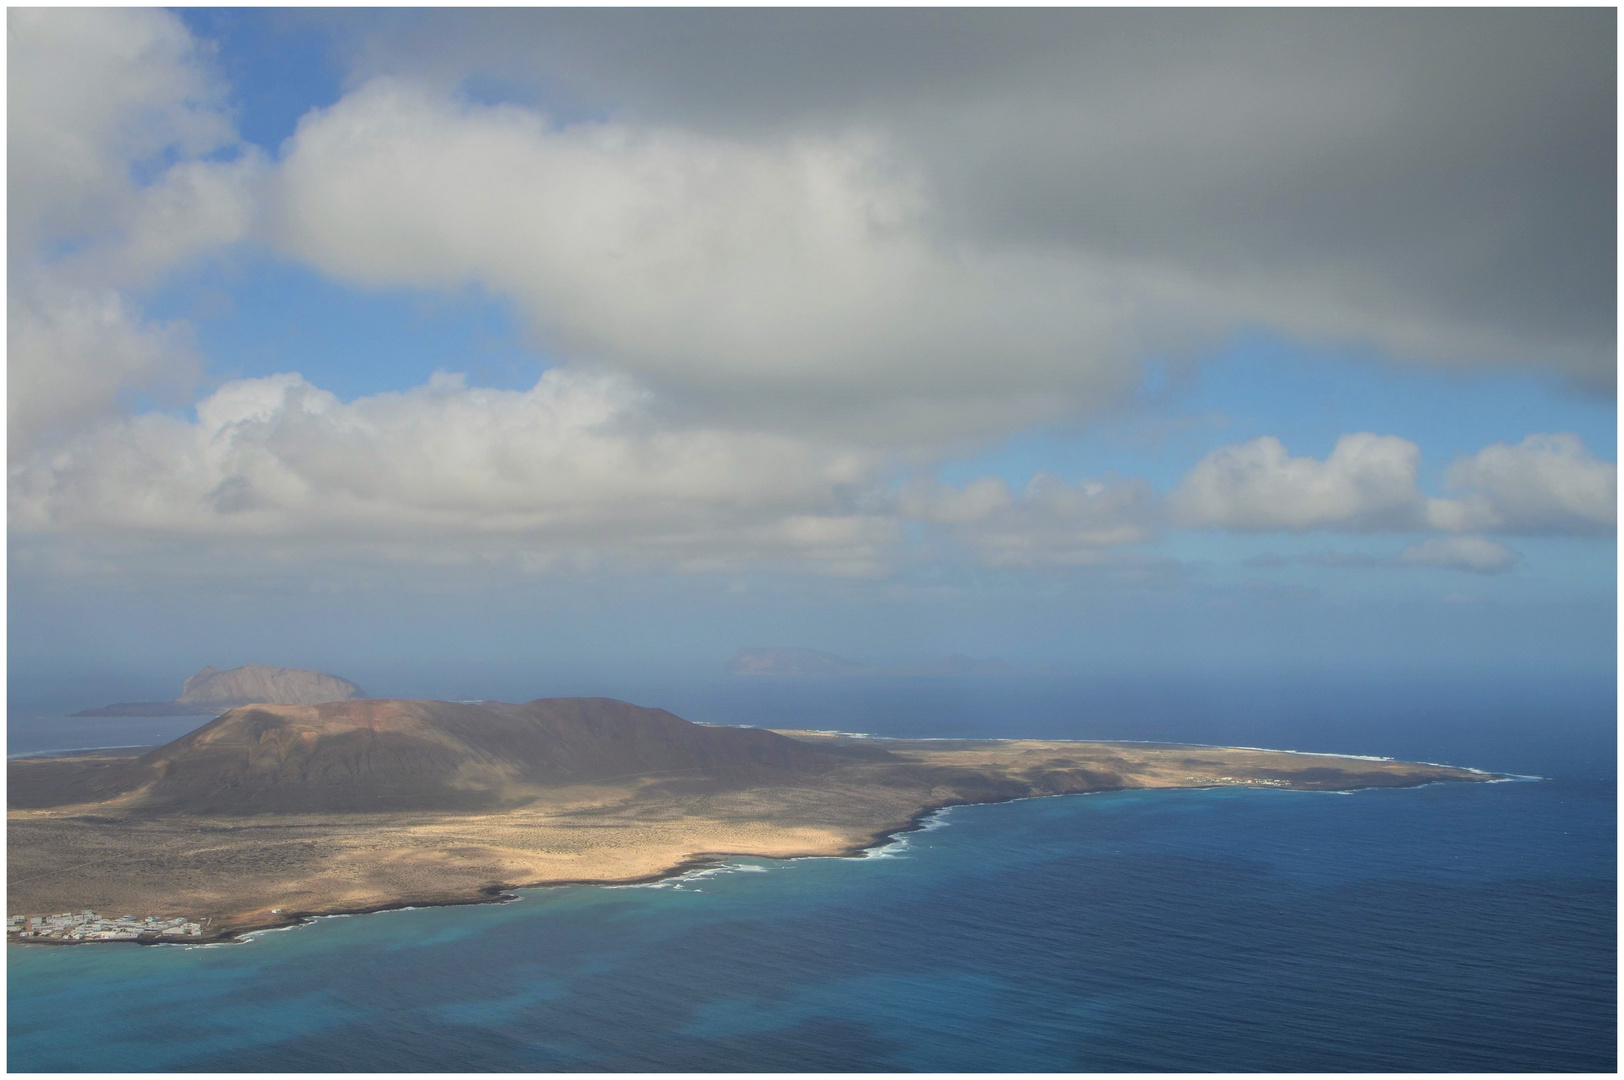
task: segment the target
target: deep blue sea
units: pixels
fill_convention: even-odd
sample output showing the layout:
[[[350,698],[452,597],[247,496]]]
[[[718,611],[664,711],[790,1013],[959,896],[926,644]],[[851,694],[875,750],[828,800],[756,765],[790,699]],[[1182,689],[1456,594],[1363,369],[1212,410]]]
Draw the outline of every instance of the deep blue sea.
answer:
[[[1414,680],[1051,683],[999,687],[982,683],[719,683],[646,699],[694,719],[861,730],[894,735],[1011,735],[1167,739],[1393,755],[1541,776],[1545,780],[1334,794],[1241,790],[1099,794],[956,808],[864,859],[748,860],[651,887],[532,889],[514,903],[335,918],[221,947],[7,947],[10,1070],[1250,1071],[1613,1071],[1616,1067],[1616,720],[1612,681]],[[12,716],[11,753],[107,738],[98,730]]]

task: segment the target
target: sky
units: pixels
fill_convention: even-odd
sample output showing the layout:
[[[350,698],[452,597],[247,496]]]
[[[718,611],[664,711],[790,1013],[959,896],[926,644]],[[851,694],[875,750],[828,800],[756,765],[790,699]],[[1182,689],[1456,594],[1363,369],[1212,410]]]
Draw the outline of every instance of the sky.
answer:
[[[1616,662],[1616,54],[1613,10],[366,10],[8,9],[8,671],[12,698],[169,697],[197,667],[265,663],[331,670],[381,694],[476,695],[611,684],[631,671],[714,676],[737,647],[798,645],[889,665],[968,653],[1073,673],[1498,671],[1550,678],[1611,672]]]

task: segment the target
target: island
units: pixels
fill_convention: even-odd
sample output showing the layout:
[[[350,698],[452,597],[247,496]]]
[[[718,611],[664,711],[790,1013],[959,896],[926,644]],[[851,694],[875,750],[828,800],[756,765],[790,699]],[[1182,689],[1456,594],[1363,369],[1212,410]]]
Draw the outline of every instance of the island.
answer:
[[[174,700],[161,702],[125,702],[77,712],[78,717],[218,715],[235,706],[258,703],[306,705],[366,698],[356,684],[340,677],[317,671],[253,664],[222,671],[208,665],[184,682],[181,695]]]
[[[1243,787],[1330,791],[1495,779],[1479,770],[1371,758],[1193,745],[1043,740],[915,740],[696,724],[665,711],[602,698],[551,698],[521,704],[359,699],[312,705],[255,704],[237,707],[163,747],[15,759],[8,762],[8,906],[10,939],[70,944],[91,941],[219,941],[320,916],[414,906],[490,902],[520,888],[572,883],[622,884],[653,880],[738,856],[781,857],[855,855],[913,827],[939,808],[1031,797],[1146,788]]]

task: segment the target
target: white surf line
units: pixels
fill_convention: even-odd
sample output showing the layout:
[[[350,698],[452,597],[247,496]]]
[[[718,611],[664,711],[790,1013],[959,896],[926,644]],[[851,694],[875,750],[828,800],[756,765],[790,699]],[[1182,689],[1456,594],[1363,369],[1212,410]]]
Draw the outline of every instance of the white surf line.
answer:
[[[1018,802],[1122,794],[1163,789],[1146,788],[1142,789],[1113,789],[1093,791],[1044,793],[1002,799],[995,802],[975,803],[958,803],[938,808],[919,820],[918,825],[897,834],[884,843],[865,849],[856,856],[798,856],[782,861],[797,861],[801,859],[859,859],[896,857],[891,848],[906,848],[912,835],[936,830],[948,826],[947,814],[951,811],[968,808],[1001,806]]]
[[[1200,746],[1206,748],[1231,749],[1261,752],[1291,754],[1305,756],[1328,757],[1343,759],[1372,761],[1377,762],[1392,762],[1399,760],[1392,757],[1343,753],[1307,751],[1247,746],[1223,746],[1219,744],[1206,744],[1191,743],[1182,745]],[[1426,762],[1415,762],[1419,764],[1435,764]]]
[[[299,929],[307,923],[300,921],[285,926],[265,928],[246,932],[237,937],[238,943],[247,943],[265,935]],[[226,944],[223,942],[210,944]],[[336,916],[322,916],[326,917],[338,917]]]
[[[245,931],[226,940],[203,943],[169,942],[156,942],[157,945],[173,945],[185,948],[220,948],[247,944],[264,935],[298,930],[316,925],[320,921],[352,918],[361,915],[375,915],[398,911],[414,911],[440,907],[473,905],[409,905],[401,907],[389,907],[370,912],[345,912],[299,916],[296,920],[285,925]]]
[[[850,855],[800,855],[778,858],[770,856],[748,856],[769,863],[786,864],[810,860],[857,860],[894,858],[907,846],[911,834],[931,831],[946,826],[946,814],[960,805],[981,805],[977,804],[956,804],[931,810],[912,826]],[[710,877],[727,873],[756,873],[771,872],[773,866],[729,862],[714,866],[699,867],[657,881],[593,886],[606,889],[679,889]],[[1051,796],[1029,796],[1003,801],[1010,802]]]
[[[1488,782],[1504,782],[1508,780],[1542,781],[1550,779],[1542,776],[1500,773],[1475,767],[1425,761],[1417,761],[1379,756],[1252,747],[1225,747],[1214,744],[1181,744],[1222,749],[1234,749],[1341,759],[1412,764],[1456,770],[1494,778]]]
[[[22,752],[6,755],[8,760],[46,756],[85,753],[101,750],[122,749],[132,749],[150,747],[155,747],[162,744],[143,743],[141,744],[120,744],[74,748],[67,748]]]
[[[745,873],[768,872],[771,867],[732,862],[726,862],[719,865],[696,867],[678,874],[653,881],[595,885],[590,887],[608,889],[653,889],[668,888],[681,889],[684,884],[689,884],[727,873]],[[774,860],[769,856],[758,856],[764,860],[775,861],[790,861],[786,860]],[[539,886],[543,888],[555,888],[560,886]]]
[[[351,918],[361,914],[381,914],[388,910],[401,910],[391,908],[373,912],[358,912],[322,914],[301,916],[293,922],[283,926],[262,928],[241,933],[228,940],[195,945],[188,947],[201,948],[246,944],[263,935],[297,930],[314,925],[320,920],[331,920]]]

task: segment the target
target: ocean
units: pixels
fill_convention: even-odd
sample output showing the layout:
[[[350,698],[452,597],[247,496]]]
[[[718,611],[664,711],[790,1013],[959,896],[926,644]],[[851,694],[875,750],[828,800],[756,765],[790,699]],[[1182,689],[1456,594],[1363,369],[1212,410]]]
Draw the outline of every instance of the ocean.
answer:
[[[526,890],[515,903],[334,918],[224,946],[8,947],[8,1068],[18,1071],[607,1071],[1613,1071],[1616,1067],[1616,718],[1612,679],[1416,678],[1405,680],[1026,681],[740,681],[619,695],[702,720],[906,734],[1168,739],[1395,756],[1468,765],[1541,779],[1334,794],[1257,790],[1122,792],[954,808],[861,859],[746,860],[650,886]],[[12,754],[105,737],[61,720],[12,718]]]

